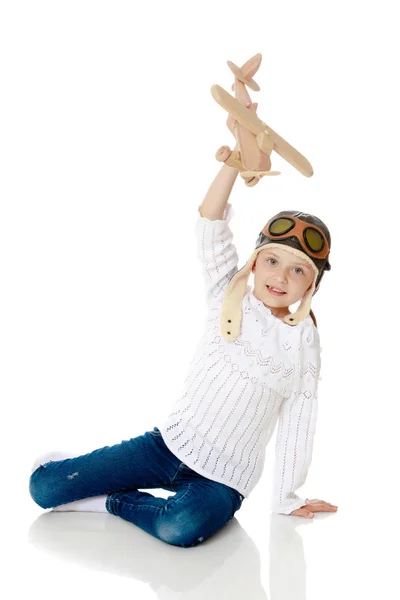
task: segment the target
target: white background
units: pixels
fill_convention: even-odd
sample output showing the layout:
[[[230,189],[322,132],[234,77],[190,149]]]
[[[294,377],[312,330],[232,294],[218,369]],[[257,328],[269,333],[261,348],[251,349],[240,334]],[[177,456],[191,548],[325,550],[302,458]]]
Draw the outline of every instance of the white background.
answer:
[[[257,560],[239,597],[280,599],[373,597],[398,588],[391,545],[398,536],[398,338],[398,246],[399,158],[398,25],[394,2],[318,1],[287,2],[219,0],[214,2],[36,1],[3,1],[0,11],[0,142],[1,440],[3,540],[14,597],[30,593],[39,598],[99,597],[138,592],[144,598],[225,598],[234,573],[245,576],[243,558],[225,574],[221,571],[184,593],[160,582],[156,591],[132,571],[120,578],[118,549],[95,556],[102,538],[92,545],[94,561],[86,567],[78,549],[68,565],[56,553],[44,554],[28,541],[28,529],[42,513],[27,493],[30,467],[37,455],[48,450],[87,451],[139,435],[163,422],[179,393],[204,323],[205,298],[194,233],[197,209],[221,165],[214,159],[217,148],[235,143],[225,124],[227,113],[211,98],[210,87],[217,83],[229,91],[234,79],[225,61],[241,64],[260,51],[264,57],[255,79],[262,90],[250,94],[262,119],[310,160],[316,174],[307,179],[274,153],[272,168],[283,172],[248,189],[239,177],[230,198],[236,213],[231,223],[242,265],[250,255],[260,230],[271,216],[284,208],[314,213],[327,223],[332,235],[331,269],[313,300],[323,348],[319,414],[312,466],[302,493],[310,498],[320,498],[339,505],[338,514],[308,522],[298,517],[278,517],[278,530],[269,512],[273,443],[269,445],[264,476],[233,522],[251,538]],[[181,572],[188,555],[156,541],[151,549]],[[133,525],[122,523],[126,539],[151,544]],[[88,515],[114,523],[108,542],[112,546],[119,524],[111,515]],[[286,527],[290,533],[279,556],[276,543]],[[199,557],[192,553],[192,571],[196,576]],[[294,538],[302,550],[290,556]],[[293,556],[291,565],[276,560]],[[221,541],[229,549],[229,531]],[[288,579],[289,565],[296,577]]]

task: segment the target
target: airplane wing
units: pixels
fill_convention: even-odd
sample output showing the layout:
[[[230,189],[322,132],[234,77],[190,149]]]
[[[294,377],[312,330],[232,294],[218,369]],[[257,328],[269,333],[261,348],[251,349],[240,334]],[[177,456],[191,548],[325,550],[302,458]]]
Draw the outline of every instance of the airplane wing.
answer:
[[[281,137],[267,125],[263,123],[264,127],[273,140],[273,150],[293,166],[306,177],[310,177],[314,174],[312,166],[308,160],[299,152]]]
[[[235,98],[218,85],[211,86],[211,93],[216,102],[226,110],[242,125],[248,129],[256,136],[260,133],[266,131],[270,135],[273,142],[273,149],[283,158],[295,167],[299,172],[308,177],[313,176],[313,168],[307,159],[266,124],[259,119],[255,112],[248,109]]]

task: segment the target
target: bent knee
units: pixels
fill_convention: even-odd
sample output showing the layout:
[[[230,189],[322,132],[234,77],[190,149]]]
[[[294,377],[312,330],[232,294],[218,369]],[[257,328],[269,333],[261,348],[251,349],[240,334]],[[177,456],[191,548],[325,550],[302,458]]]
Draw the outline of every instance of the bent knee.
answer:
[[[53,508],[51,507],[57,506],[54,496],[54,487],[44,475],[43,471],[40,467],[34,471],[30,477],[29,482],[29,492],[34,502],[44,509]]]
[[[205,539],[205,535],[198,535],[198,532],[194,533],[185,529],[177,527],[176,528],[169,525],[162,524],[157,530],[157,536],[163,541],[169,544],[182,547],[192,547],[197,545]]]
[[[212,534],[209,521],[194,517],[192,513],[185,518],[185,513],[176,514],[178,513],[168,515],[164,513],[163,517],[160,521],[157,528],[157,536],[162,540],[169,544],[184,547],[192,547],[199,544]]]

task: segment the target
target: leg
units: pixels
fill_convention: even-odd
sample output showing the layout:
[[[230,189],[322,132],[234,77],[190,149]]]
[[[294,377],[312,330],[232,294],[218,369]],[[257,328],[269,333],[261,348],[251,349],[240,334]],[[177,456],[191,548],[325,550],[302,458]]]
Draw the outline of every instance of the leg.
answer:
[[[149,493],[132,490],[112,494],[108,496],[106,505],[109,512],[133,523],[155,537],[169,544],[185,547],[193,547],[215,533],[234,516],[235,511],[240,508],[243,498],[237,491],[232,488],[205,478],[191,470],[182,462],[173,485],[179,488],[176,494],[165,499],[155,497]]]
[[[48,462],[39,466],[30,476],[29,491],[34,501],[43,508],[50,508],[82,499],[123,490],[142,488],[160,488],[171,489],[171,481],[180,462],[168,449],[163,442],[162,436],[153,431],[112,446],[107,446],[81,456]]]

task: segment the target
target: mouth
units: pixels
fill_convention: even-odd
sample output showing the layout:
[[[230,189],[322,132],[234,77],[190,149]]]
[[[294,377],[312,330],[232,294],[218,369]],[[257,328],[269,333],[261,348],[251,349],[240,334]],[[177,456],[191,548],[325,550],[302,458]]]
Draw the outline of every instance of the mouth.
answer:
[[[286,294],[287,293],[283,291],[278,288],[266,285],[267,288],[270,294],[277,296],[282,296]]]

